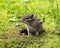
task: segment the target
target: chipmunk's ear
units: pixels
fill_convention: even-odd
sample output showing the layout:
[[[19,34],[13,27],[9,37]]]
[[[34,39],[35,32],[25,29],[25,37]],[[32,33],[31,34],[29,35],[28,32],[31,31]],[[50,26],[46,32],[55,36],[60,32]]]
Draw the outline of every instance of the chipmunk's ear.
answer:
[[[32,13],[31,18],[33,18],[34,14],[33,15]]]

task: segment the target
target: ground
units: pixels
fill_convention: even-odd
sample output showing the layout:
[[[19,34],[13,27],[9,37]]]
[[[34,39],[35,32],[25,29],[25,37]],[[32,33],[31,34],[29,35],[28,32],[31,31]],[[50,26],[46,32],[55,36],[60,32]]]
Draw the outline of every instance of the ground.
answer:
[[[60,48],[60,44],[59,41],[60,43],[59,38],[60,35],[59,35],[55,33],[51,33],[45,32],[41,34],[39,35],[41,36],[29,36],[29,37],[26,35],[22,35],[21,37],[20,33],[20,29],[21,31],[20,27],[14,27],[10,29],[5,32],[0,34],[0,48]]]

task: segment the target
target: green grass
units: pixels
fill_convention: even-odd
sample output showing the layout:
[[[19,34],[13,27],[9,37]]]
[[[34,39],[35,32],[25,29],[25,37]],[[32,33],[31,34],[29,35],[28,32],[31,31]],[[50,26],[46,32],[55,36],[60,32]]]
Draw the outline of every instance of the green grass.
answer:
[[[60,24],[59,26],[60,22],[59,19],[60,21],[59,15],[60,17],[60,0],[0,0],[0,48],[60,48],[60,35],[56,34],[58,32],[57,29],[58,28],[60,28]],[[25,27],[24,24],[23,24],[20,22],[18,22],[23,15],[28,14],[30,13],[33,14],[38,18],[41,19],[45,18],[45,23],[44,21],[43,26],[46,31],[45,33],[41,34],[42,35],[35,37],[37,36],[32,36],[28,37],[25,35],[22,36],[19,34],[21,29]],[[14,27],[17,25],[20,25],[18,27]]]

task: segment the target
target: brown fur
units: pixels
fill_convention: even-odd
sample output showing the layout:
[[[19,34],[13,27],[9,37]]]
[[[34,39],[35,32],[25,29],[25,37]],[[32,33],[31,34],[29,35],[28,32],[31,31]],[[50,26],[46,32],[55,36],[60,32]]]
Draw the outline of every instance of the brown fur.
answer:
[[[29,28],[30,35],[31,34],[37,35],[35,34],[39,35],[42,31],[44,31],[42,24],[44,21],[45,20],[42,21],[36,18],[35,18],[33,14],[29,14],[25,15],[25,16],[21,18],[21,22],[25,23]]]

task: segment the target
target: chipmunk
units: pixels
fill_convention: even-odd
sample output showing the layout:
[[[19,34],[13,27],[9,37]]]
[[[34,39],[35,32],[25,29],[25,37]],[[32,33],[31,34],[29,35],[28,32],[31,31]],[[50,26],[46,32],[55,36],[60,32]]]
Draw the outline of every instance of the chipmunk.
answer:
[[[21,22],[25,23],[27,28],[28,36],[31,34],[34,35],[39,35],[43,30],[44,32],[43,26],[42,28],[42,23],[44,22],[44,18],[42,22],[42,20],[40,20],[36,18],[35,17],[33,14],[26,14],[28,15],[23,15],[25,16],[21,18]]]

